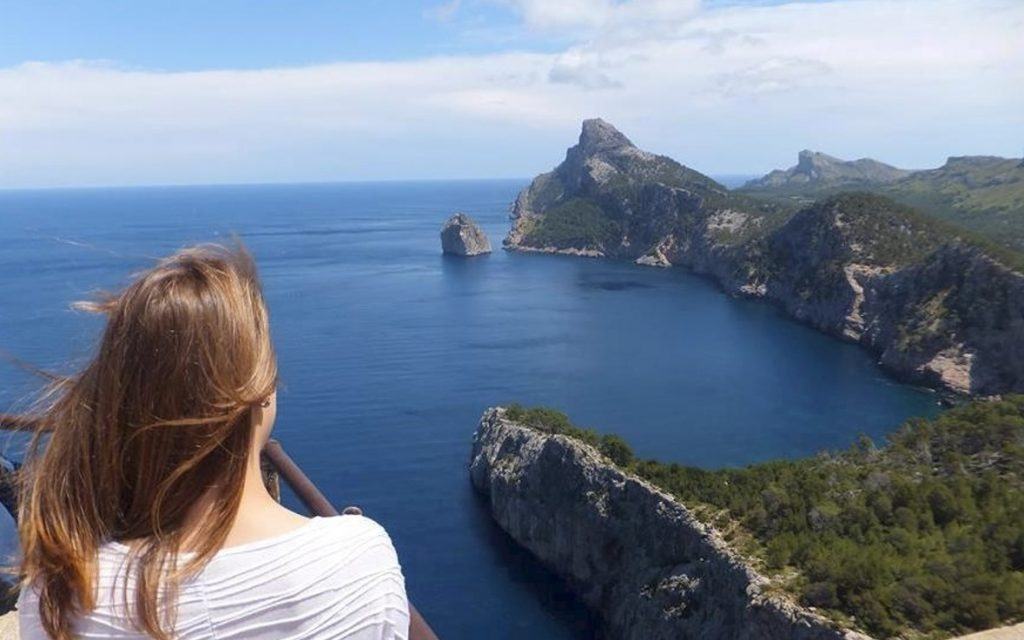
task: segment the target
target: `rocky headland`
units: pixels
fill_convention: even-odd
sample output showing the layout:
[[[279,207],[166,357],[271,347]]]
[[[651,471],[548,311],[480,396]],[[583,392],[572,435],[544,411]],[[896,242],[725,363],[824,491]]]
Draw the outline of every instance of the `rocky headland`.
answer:
[[[780,306],[794,317],[830,334],[859,343],[878,355],[880,364],[902,379],[962,394],[988,395],[1024,390],[1024,277],[1001,256],[911,208],[880,195],[860,192],[834,194],[795,211],[791,205],[734,192],[672,159],[640,150],[610,124],[597,119],[584,121],[579,141],[555,170],[538,176],[518,196],[512,208],[513,225],[504,243],[507,249],[629,259],[648,266],[682,266],[715,279],[730,294],[762,298]]]
[[[946,638],[1007,625],[992,635],[1019,633],[1024,615],[1024,446],[1024,395],[1010,395],[1000,400],[975,400],[930,419],[911,419],[893,431],[881,447],[862,437],[849,448],[800,459],[771,461],[740,468],[708,469],[637,458],[623,439],[574,425],[567,416],[553,409],[513,405],[485,410],[474,436],[469,474],[496,522],[517,542],[564,579],[601,620],[605,637],[632,639],[685,638],[775,639],[902,638]]]
[[[702,523],[689,508],[649,483],[622,470],[592,447],[566,435],[547,434],[508,419],[504,408],[486,410],[474,437],[470,469],[472,484],[486,499],[493,518],[516,541],[563,578],[601,619],[605,637],[628,640],[692,639],[775,640],[850,640],[867,637],[843,628],[795,602],[734,552],[714,528]]]
[[[456,213],[445,222],[441,230],[440,235],[443,253],[466,257],[490,253],[492,249],[489,240],[484,232],[474,220],[464,213]]]

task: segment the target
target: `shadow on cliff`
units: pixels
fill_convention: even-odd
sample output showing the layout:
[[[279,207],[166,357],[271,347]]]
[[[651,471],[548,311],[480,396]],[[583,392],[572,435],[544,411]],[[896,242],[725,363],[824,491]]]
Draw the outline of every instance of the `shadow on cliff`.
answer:
[[[473,490],[474,500],[472,525],[494,555],[495,563],[502,568],[513,583],[530,585],[530,593],[534,594],[543,608],[566,625],[579,638],[600,638],[598,621],[560,578],[544,567],[524,548],[516,544],[510,536],[494,522],[489,513],[486,499]],[[496,627],[493,639],[523,637],[517,631],[514,620],[509,620]]]

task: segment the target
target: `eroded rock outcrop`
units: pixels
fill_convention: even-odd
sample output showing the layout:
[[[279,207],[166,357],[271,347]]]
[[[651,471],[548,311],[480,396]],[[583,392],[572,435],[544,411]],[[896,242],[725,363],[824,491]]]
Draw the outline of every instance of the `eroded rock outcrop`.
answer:
[[[795,214],[779,204],[733,193],[713,180],[666,157],[642,151],[609,124],[600,120],[587,120],[577,144],[568,150],[565,161],[552,171],[539,176],[517,197],[512,210],[513,224],[504,244],[509,249],[628,259],[654,267],[682,266],[715,278],[728,293],[769,299],[798,319],[834,335],[858,342],[878,355],[881,365],[902,378],[961,393],[987,395],[1024,390],[1024,276],[906,207],[878,194],[846,193],[826,197]]]
[[[838,626],[772,590],[769,581],[744,562],[713,529],[701,523],[689,509],[653,486],[620,470],[592,448],[566,436],[546,434],[506,419],[503,408],[487,410],[474,437],[470,473],[474,487],[486,497],[493,517],[512,538],[563,578],[601,618],[607,638],[629,640],[690,639],[775,640],[830,640],[867,638]]]
[[[472,256],[491,253],[491,246],[489,240],[484,232],[474,220],[464,213],[456,213],[445,222],[440,233],[443,253],[461,256]]]

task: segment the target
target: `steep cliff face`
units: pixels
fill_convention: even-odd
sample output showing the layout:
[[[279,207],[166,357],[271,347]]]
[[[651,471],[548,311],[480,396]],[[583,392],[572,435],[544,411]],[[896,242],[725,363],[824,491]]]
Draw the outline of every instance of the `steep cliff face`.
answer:
[[[842,195],[817,203],[802,211],[769,238],[765,261],[772,273],[765,277],[765,295],[797,318],[823,330],[853,340],[878,353],[883,366],[911,380],[964,393],[987,394],[1020,390],[1024,376],[1024,276],[996,262],[978,248],[952,241],[909,209],[877,196]]]
[[[699,522],[685,506],[638,478],[623,473],[593,449],[566,436],[545,434],[507,420],[501,408],[486,411],[474,438],[470,471],[473,485],[486,497],[492,514],[502,529],[568,582],[603,621],[607,638],[651,640],[675,638],[754,640],[830,640],[863,638],[772,592],[770,582],[734,554],[715,530]]]
[[[861,336],[861,341],[879,352],[882,364],[894,370],[908,372],[924,382],[983,395],[1021,389],[1024,376],[1024,276],[1005,267],[975,248],[962,245],[944,245],[921,262],[880,278],[869,286],[865,314],[872,319]]]
[[[874,279],[911,263],[939,245],[937,234],[928,226],[916,224],[911,211],[878,198],[860,196],[833,198],[813,205],[799,212],[766,240],[765,268],[771,272],[764,278],[768,283],[765,294],[778,302],[794,316],[817,327],[855,340],[860,338],[867,323],[864,286]]]
[[[882,365],[905,378],[963,393],[990,394],[1024,390],[1021,325],[1024,321],[1021,275],[952,236],[949,230],[884,197],[865,193],[839,194],[810,205],[794,215],[779,206],[733,194],[714,181],[667,158],[639,150],[609,124],[599,120],[587,120],[578,143],[555,170],[537,177],[519,196],[512,210],[513,226],[504,244],[510,249],[632,259],[648,266],[683,266],[714,277],[728,293],[763,297],[777,303],[797,318],[827,332],[859,342],[879,355]],[[983,272],[988,282],[972,276]]]

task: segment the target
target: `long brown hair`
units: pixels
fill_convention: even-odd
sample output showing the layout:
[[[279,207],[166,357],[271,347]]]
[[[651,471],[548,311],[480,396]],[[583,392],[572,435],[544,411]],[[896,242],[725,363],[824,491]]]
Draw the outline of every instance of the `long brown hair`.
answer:
[[[107,541],[122,541],[131,548],[129,569],[134,578],[134,597],[124,595],[137,629],[161,639],[170,637],[179,582],[202,568],[222,546],[238,511],[248,458],[253,447],[252,411],[276,389],[277,369],[269,333],[268,316],[254,262],[245,248],[208,245],[182,250],[136,277],[124,291],[78,307],[107,314],[107,322],[96,355],[77,375],[55,381],[38,409],[30,417],[38,429],[26,457],[18,521],[23,555],[21,569],[22,587],[36,589],[43,628],[57,640],[72,639],[74,618],[95,608],[97,549]],[[191,507],[204,498],[213,506],[196,525],[184,526]],[[189,554],[178,561],[187,538]]]

